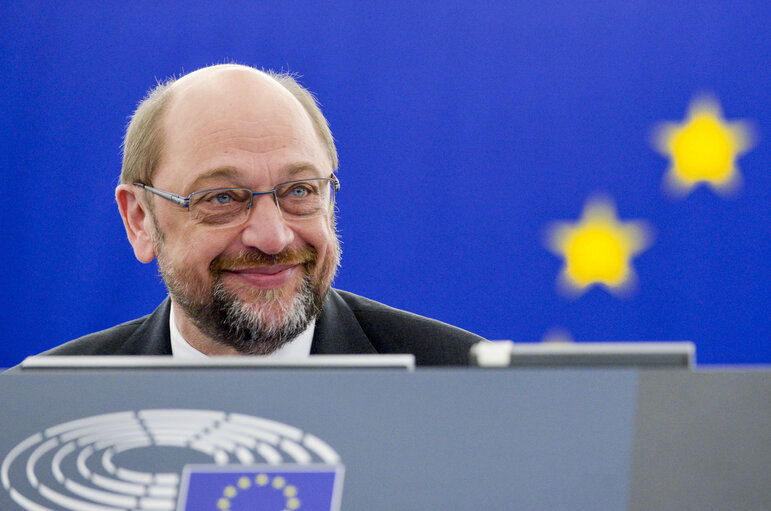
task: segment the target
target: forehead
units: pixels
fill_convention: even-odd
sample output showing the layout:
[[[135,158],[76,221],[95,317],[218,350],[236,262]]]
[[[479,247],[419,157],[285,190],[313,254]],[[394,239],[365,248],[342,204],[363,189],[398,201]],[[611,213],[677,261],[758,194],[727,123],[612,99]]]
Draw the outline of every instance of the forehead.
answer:
[[[331,162],[308,114],[290,92],[265,74],[253,70],[225,69],[198,76],[189,75],[175,84],[172,99],[163,121],[164,145],[161,161],[154,177],[155,186],[167,184],[181,191],[201,177],[220,169],[228,169],[228,175],[239,177],[243,183],[258,186],[268,185],[300,167],[321,175],[331,174]]]

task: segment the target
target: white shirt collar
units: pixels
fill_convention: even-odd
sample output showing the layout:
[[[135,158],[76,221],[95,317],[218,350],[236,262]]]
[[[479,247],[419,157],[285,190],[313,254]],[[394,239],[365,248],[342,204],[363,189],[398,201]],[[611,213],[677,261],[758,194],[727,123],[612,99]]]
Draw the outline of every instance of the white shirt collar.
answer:
[[[305,330],[294,339],[283,346],[274,352],[263,357],[278,359],[304,358],[310,355],[311,346],[315,329],[315,318]],[[204,359],[209,357],[199,351],[188,343],[184,338],[178,329],[176,323],[173,303],[170,309],[170,316],[169,320],[170,328],[171,348],[173,357],[183,359]]]

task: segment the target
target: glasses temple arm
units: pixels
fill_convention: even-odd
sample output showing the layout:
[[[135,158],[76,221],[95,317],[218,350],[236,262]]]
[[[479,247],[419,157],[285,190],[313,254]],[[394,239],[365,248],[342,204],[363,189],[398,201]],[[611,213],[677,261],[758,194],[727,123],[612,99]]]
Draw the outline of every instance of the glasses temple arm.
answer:
[[[170,201],[182,207],[189,208],[190,199],[173,193],[158,189],[142,183],[136,182],[132,185],[138,186],[152,193]]]

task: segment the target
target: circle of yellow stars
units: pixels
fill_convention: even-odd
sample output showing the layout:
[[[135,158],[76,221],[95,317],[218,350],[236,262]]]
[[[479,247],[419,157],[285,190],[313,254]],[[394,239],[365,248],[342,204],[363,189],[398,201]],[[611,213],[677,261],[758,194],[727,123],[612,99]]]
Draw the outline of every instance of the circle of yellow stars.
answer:
[[[262,473],[255,476],[253,480],[245,476],[240,477],[235,485],[228,485],[223,490],[222,496],[217,502],[217,508],[221,511],[229,511],[231,508],[231,501],[238,495],[239,491],[246,491],[255,488],[265,487],[280,491],[286,500],[282,511],[295,511],[301,507],[301,501],[297,498],[298,491],[296,487],[292,485],[288,485],[286,479],[282,476],[276,476],[272,479],[266,474]]]
[[[705,95],[694,97],[690,104],[686,119],[681,123],[664,122],[655,127],[653,145],[656,150],[670,159],[670,166],[664,178],[664,185],[675,195],[687,195],[692,189],[701,184],[711,187],[715,192],[728,195],[737,190],[741,184],[742,179],[736,163],[737,158],[753,146],[753,137],[750,125],[742,121],[727,122],[723,117],[721,107],[715,98]]]
[[[585,205],[581,219],[574,223],[564,222],[557,222],[551,225],[548,231],[547,247],[565,260],[558,282],[561,291],[570,296],[580,295],[593,285],[600,285],[612,292],[622,294],[632,288],[636,281],[636,276],[630,260],[649,246],[651,230],[645,222],[640,221],[620,222],[617,216],[614,204],[608,198],[592,198]]]

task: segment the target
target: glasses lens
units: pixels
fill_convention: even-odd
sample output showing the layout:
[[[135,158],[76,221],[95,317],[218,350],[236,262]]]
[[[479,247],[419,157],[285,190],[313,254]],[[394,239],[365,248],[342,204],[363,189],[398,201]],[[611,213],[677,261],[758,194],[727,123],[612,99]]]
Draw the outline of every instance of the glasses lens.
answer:
[[[251,190],[240,188],[233,188],[229,189],[218,189],[195,193],[191,196],[190,205],[190,213],[195,220],[205,224],[220,225],[240,221],[246,213],[252,194]]]
[[[334,199],[334,192],[330,179],[321,178],[302,181],[298,181],[277,185],[276,194],[282,213],[291,217],[305,218],[323,214],[327,212]]]

